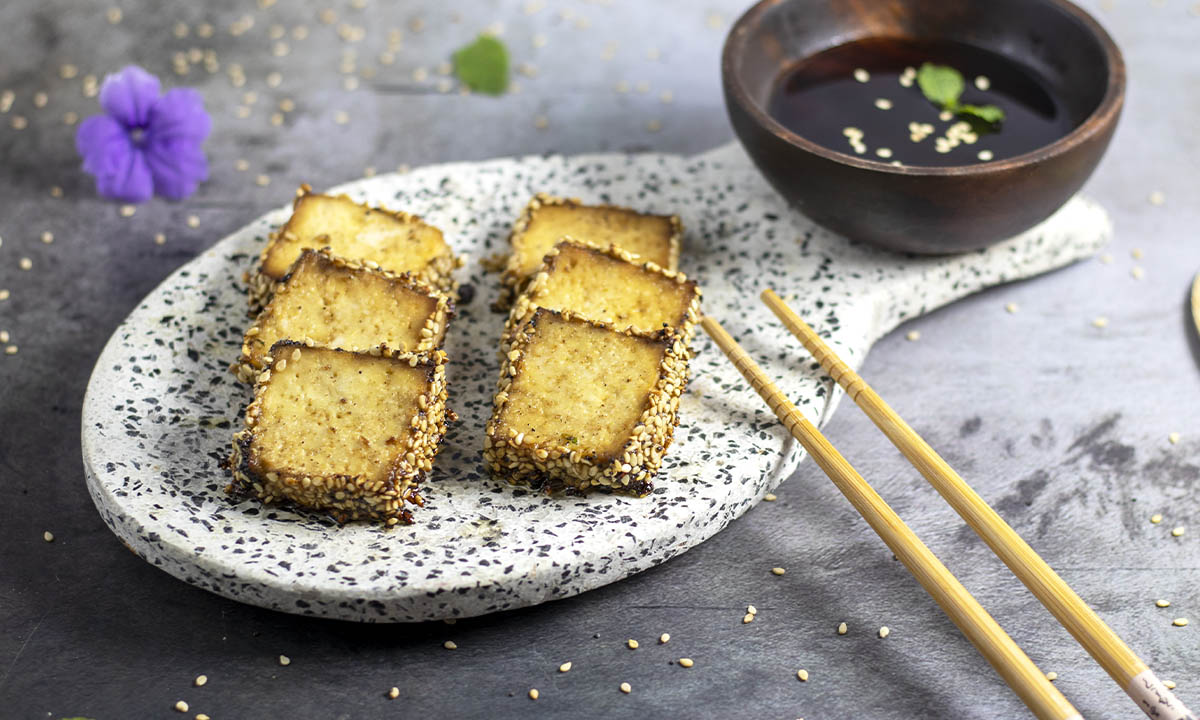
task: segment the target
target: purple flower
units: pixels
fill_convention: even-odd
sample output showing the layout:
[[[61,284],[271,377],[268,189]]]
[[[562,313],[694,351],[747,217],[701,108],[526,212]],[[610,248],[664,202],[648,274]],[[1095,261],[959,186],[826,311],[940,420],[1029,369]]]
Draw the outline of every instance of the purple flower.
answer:
[[[160,81],[142,68],[130,65],[116,74],[106,76],[99,95],[100,103],[106,114],[89,117],[77,128],[76,147],[83,159],[83,170],[95,177],[99,194],[107,198],[137,203],[150,199],[155,193],[173,199],[182,199],[193,193],[199,183],[208,179],[208,167],[202,146],[211,128],[211,119],[205,111],[201,95],[195,89],[177,88],[160,95]]]

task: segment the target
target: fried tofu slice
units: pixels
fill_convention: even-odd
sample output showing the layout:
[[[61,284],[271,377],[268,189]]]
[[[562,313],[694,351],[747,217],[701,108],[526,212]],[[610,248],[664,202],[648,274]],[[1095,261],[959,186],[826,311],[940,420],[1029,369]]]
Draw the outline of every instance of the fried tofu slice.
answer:
[[[279,340],[295,340],[311,345],[363,352],[381,344],[398,351],[423,352],[440,348],[454,307],[450,299],[406,275],[398,275],[306,248],[290,272],[280,283],[269,304],[245,333],[240,360],[232,367],[236,376],[249,383],[267,366],[269,349]]]
[[[270,366],[257,379],[254,399],[245,412],[245,428],[235,435],[229,465],[234,479],[227,491],[238,496],[254,496],[265,503],[286,502],[296,507],[327,512],[341,522],[359,519],[383,520],[389,525],[412,520],[406,504],[422,505],[417,485],[428,475],[446,429],[447,410],[444,352],[394,353],[381,348],[366,354],[306,345],[282,340],[270,349]]]
[[[581,492],[598,486],[633,496],[648,495],[678,423],[678,403],[687,383],[689,354],[686,344],[670,330],[648,333],[615,330],[610,326],[540,307],[518,331],[502,364],[492,415],[485,429],[484,459],[494,477],[549,490],[567,487]]]
[[[502,282],[506,290],[499,303],[504,307],[521,291],[528,278],[539,269],[545,256],[565,236],[602,247],[614,245],[646,261],[652,261],[664,269],[677,270],[683,235],[682,223],[677,215],[644,214],[628,208],[608,205],[583,205],[578,199],[564,199],[540,193],[532,199],[514,225],[510,238],[511,252],[502,276]]]
[[[612,325],[617,330],[631,329],[643,332],[653,332],[665,328],[672,329],[688,344],[700,315],[700,289],[682,273],[664,269],[652,261],[644,261],[613,245],[605,249],[566,238],[547,254],[539,271],[512,306],[501,347],[507,347],[519,325],[539,307],[570,312],[582,318]]]
[[[246,276],[251,307],[255,312],[265,306],[277,283],[285,276],[304,250],[328,247],[333,255],[397,273],[409,273],[418,280],[444,293],[453,294],[457,289],[452,272],[463,263],[452,251],[439,229],[424,222],[418,216],[356,203],[345,195],[333,196],[312,193],[306,184],[300,190],[294,203],[292,216],[278,232],[271,235],[270,241],[261,254],[257,268]]]

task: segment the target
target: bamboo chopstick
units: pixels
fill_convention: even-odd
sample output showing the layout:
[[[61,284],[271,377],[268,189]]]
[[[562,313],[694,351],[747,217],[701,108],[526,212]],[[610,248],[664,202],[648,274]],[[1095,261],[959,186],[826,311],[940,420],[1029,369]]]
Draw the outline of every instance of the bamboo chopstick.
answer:
[[[1082,719],[1080,715],[1011,638],[901,519],[825,438],[787,399],[766,375],[715,320],[705,316],[702,326],[793,435],[905,566],[1036,716],[1042,720]]]
[[[1197,720],[1194,716],[1173,694],[1148,667],[1000,516],[857,374],[842,361],[799,316],[795,314],[777,294],[769,289],[762,292],[762,299],[829,374],[967,523],[1148,716],[1162,720]]]

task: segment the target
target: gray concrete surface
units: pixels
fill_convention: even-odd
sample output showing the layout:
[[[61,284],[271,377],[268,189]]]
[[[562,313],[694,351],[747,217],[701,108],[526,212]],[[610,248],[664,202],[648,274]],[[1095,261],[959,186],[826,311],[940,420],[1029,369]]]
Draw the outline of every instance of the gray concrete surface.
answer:
[[[335,3],[335,25],[320,22],[321,3],[110,1],[124,10],[119,24],[106,21],[107,2],[13,0],[0,6],[0,88],[16,92],[14,107],[0,118],[0,283],[0,325],[20,351],[0,357],[0,718],[347,718],[414,717],[1027,718],[1027,712],[813,465],[806,462],[777,495],[707,543],[656,570],[574,599],[450,626],[372,627],[303,619],[241,606],[180,583],[128,553],[102,524],[83,487],[78,438],[79,407],[92,362],[110,333],[141,297],[178,265],[286,197],[300,180],[320,187],[396,166],[524,153],[628,150],[701,151],[730,138],[718,87],[717,51],[741,1],[704,2],[485,2]],[[1200,344],[1185,318],[1185,293],[1200,264],[1196,175],[1200,168],[1200,9],[1189,0],[1088,4],[1124,48],[1131,72],[1127,111],[1111,150],[1087,189],[1112,211],[1117,229],[1110,265],[1091,260],[1036,280],[991,290],[903,327],[873,349],[863,373],[964,474],[1193,708],[1200,706],[1200,484]],[[203,91],[216,126],[208,146],[213,178],[187,202],[149,202],[128,219],[96,196],[78,165],[63,112],[94,113],[80,81],[132,62]],[[1088,718],[1139,718],[1133,705],[853,407],[843,404],[826,433],[946,562]],[[516,62],[532,64],[518,91],[497,99],[437,92],[437,65],[477,31],[499,20]],[[174,76],[170,55],[193,47],[215,49],[221,70]],[[378,73],[348,92],[338,66],[347,48]],[[394,66],[379,64],[391,27],[405,28]],[[348,44],[336,36],[341,22],[363,28],[365,38]],[[277,127],[269,117],[283,97],[297,105]],[[275,55],[272,25],[286,29],[287,54]],[[259,94],[246,119],[235,114],[248,89]],[[231,87],[229,64],[245,67],[246,87]],[[254,27],[234,37],[229,26],[247,15]],[[760,611],[754,624],[740,622],[750,603]],[[62,63],[78,65],[78,77],[60,78]],[[685,655],[696,661],[688,671],[668,662]],[[38,90],[50,96],[44,109],[31,105]],[[196,37],[203,21],[215,27],[212,38]]]

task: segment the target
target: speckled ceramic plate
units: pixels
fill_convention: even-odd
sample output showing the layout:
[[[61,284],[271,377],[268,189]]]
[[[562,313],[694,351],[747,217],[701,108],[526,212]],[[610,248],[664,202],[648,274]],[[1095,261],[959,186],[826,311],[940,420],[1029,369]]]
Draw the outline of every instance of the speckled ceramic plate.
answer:
[[[250,394],[226,370],[239,353],[241,332],[248,322],[240,277],[288,210],[273,211],[225,239],[166,279],[116,330],[97,362],[84,402],[82,437],[87,486],[106,524],[144,559],[188,583],[239,601],[288,612],[361,621],[402,622],[478,615],[571,596],[659,564],[712,536],[794,471],[802,453],[702,332],[674,443],[652,495],[641,499],[608,496],[550,497],[492,481],[480,463],[482,432],[498,367],[495,349],[504,318],[487,309],[498,289],[496,276],[483,273],[478,258],[503,250],[509,224],[537,190],[681,215],[687,231],[682,268],[704,288],[704,311],[720,319],[814,421],[827,418],[837,397],[830,383],[756,299],[761,289],[774,286],[856,367],[874,340],[898,323],[984,286],[1037,273],[1092,253],[1106,241],[1110,229],[1104,210],[1078,197],[1040,227],[988,251],[946,258],[915,258],[883,253],[833,236],[787,208],[732,145],[698,157],[605,155],[524,158],[426,167],[407,174],[376,177],[337,188],[361,200],[419,213],[444,230],[456,250],[472,256],[459,280],[476,291],[451,328],[447,342],[452,406],[462,418],[447,436],[414,526],[389,529],[363,523],[340,527],[326,519],[229,499],[222,491],[228,479],[219,467]]]

